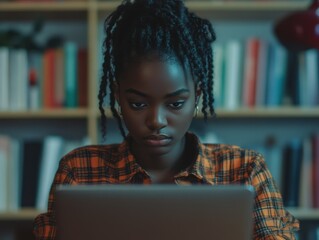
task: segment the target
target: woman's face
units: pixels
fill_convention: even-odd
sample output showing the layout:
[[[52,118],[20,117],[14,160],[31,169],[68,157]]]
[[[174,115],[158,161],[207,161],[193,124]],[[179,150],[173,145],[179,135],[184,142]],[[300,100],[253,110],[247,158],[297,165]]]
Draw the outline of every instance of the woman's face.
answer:
[[[149,60],[138,62],[133,65],[121,76],[117,91],[117,98],[121,108],[123,118],[126,126],[134,142],[138,147],[143,149],[143,153],[154,155],[161,155],[169,153],[175,147],[180,143],[189,127],[193,118],[195,103],[195,89],[193,80],[190,76],[186,77],[182,67],[177,61],[171,61]]]

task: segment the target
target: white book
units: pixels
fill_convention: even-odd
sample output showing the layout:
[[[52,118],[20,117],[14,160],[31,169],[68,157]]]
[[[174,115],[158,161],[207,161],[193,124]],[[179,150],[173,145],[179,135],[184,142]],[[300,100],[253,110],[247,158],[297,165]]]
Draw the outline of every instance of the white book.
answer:
[[[21,147],[22,149],[21,143],[19,140],[11,138],[10,141],[9,159],[8,168],[8,192],[7,190],[8,196],[8,210],[11,211],[16,211],[20,209],[21,203],[22,181],[22,157],[21,153],[22,153]]]
[[[14,49],[10,49],[9,54],[9,106],[10,110],[14,110],[12,111],[18,110],[18,98],[15,96],[20,93],[18,91],[19,87],[19,82],[18,80],[19,76],[16,64],[18,61],[18,50]]]
[[[214,67],[214,80],[213,91],[215,102],[215,107],[218,108],[223,107],[223,83],[224,85],[223,79],[223,74],[224,54],[224,49],[222,45],[218,43],[214,43],[213,46]]]
[[[42,159],[40,164],[39,181],[36,202],[36,208],[39,210],[46,210],[47,208],[49,194],[51,186],[53,182],[56,171],[57,171],[59,162],[61,158],[64,145],[64,141],[62,137],[54,136],[49,136],[44,139]]]
[[[241,83],[242,79],[241,76],[242,50],[242,46],[240,42],[235,40],[233,40],[226,43],[225,50],[225,93],[224,98],[225,108],[233,110],[240,107],[240,101]]]
[[[0,111],[4,111],[9,109],[9,48],[5,47],[0,47]]]
[[[312,174],[311,174],[313,166],[312,159],[312,142],[310,138],[306,138],[303,142],[303,152],[301,169],[300,178],[299,200],[299,207],[308,209],[313,207],[312,199]]]
[[[17,60],[16,64],[15,64],[18,77],[17,82],[18,80],[18,84],[16,87],[16,93],[15,97],[17,98],[17,104],[18,109],[16,110],[27,110],[28,106],[28,83],[29,79],[28,66],[28,61],[27,50],[25,49],[18,49],[17,52]]]
[[[7,182],[8,176],[8,161],[9,139],[7,136],[1,135],[0,138],[0,212],[3,211],[1,212],[7,211],[8,201],[7,191],[8,187],[8,180]]]

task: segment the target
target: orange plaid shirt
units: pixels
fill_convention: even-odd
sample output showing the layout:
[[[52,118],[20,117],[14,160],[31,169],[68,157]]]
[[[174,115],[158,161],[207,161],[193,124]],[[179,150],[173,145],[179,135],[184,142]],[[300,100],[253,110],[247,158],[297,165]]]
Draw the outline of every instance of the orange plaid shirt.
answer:
[[[178,173],[174,178],[176,184],[209,184],[213,185],[224,184],[250,184],[255,188],[256,194],[254,212],[253,216],[254,220],[254,239],[266,240],[295,239],[294,232],[299,230],[299,222],[288,212],[284,209],[281,196],[266,166],[262,155],[254,151],[238,148],[240,147],[221,144],[201,144],[196,136],[191,133],[186,133],[187,141],[191,141],[198,152],[197,156],[192,165]],[[94,184],[131,183],[150,184],[151,180],[148,174],[138,163],[130,151],[129,147],[128,138],[122,144],[88,146],[75,149],[61,159],[52,187],[49,198],[48,212],[37,216],[34,222],[34,233],[37,240],[44,240],[55,239],[56,232],[55,207],[55,186],[61,184]]]

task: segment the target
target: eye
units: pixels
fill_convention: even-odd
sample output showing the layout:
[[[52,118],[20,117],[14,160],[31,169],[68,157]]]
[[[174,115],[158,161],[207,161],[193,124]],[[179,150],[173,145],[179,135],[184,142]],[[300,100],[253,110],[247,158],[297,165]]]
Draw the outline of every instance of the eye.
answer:
[[[141,102],[131,102],[129,103],[131,107],[132,108],[136,110],[140,110],[146,107],[146,104]]]
[[[171,103],[170,102],[169,107],[175,110],[181,109],[183,106],[185,102],[186,101],[176,101],[178,102]]]

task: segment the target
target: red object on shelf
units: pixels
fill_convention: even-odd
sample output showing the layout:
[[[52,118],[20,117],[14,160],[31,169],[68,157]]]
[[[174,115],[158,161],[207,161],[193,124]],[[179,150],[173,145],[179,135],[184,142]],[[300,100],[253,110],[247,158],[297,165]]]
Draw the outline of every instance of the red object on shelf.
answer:
[[[313,0],[313,1],[309,8],[305,10],[296,12],[289,15],[279,21],[275,25],[274,31],[280,43],[290,50],[305,50],[313,48],[319,49],[319,0]]]

